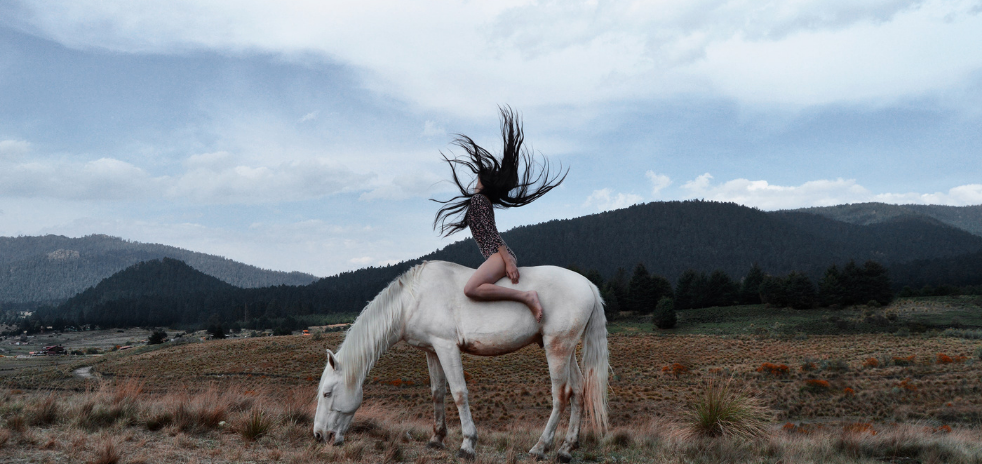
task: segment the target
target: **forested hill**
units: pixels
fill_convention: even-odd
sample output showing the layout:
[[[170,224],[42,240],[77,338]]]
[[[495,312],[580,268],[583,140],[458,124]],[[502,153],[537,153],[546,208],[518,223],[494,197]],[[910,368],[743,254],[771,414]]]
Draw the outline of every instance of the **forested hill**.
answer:
[[[966,254],[982,250],[982,238],[929,218],[904,217],[866,226],[844,223],[816,215],[798,212],[766,212],[734,204],[700,201],[656,202],[568,220],[559,220],[510,230],[502,236],[518,255],[521,265],[553,264],[599,270],[605,277],[613,274],[618,267],[630,268],[640,261],[651,272],[674,281],[685,269],[710,272],[719,268],[738,279],[755,261],[769,273],[783,274],[793,270],[808,272],[822,270],[834,262],[876,260],[885,264]],[[472,242],[463,240],[422,258],[449,260],[472,266],[480,264],[481,258]]]
[[[117,273],[70,299],[58,308],[57,315],[78,324],[88,323],[110,327],[141,326],[166,326],[184,322],[199,323],[209,316],[208,311],[227,307],[244,290],[202,273],[175,259],[165,258],[139,263]]]
[[[793,270],[808,273],[816,280],[830,264],[873,259],[888,266],[916,260],[930,260],[933,267],[944,267],[947,260],[982,251],[982,238],[929,218],[919,217],[901,217],[868,226],[845,223],[802,212],[766,212],[730,203],[686,201],[682,202],[656,202],[583,217],[516,228],[502,234],[504,239],[516,252],[521,266],[549,264],[599,270],[608,279],[621,267],[629,272],[640,261],[648,271],[665,277],[674,283],[679,275],[687,269],[708,272],[720,269],[739,280],[756,261],[768,274],[781,275]],[[393,278],[423,260],[447,260],[476,268],[483,260],[472,240],[466,239],[417,259],[385,267],[360,269],[319,280],[310,286],[320,294],[331,294],[336,307],[357,311]],[[905,274],[920,281],[928,277],[905,270]]]
[[[514,229],[502,235],[515,250],[522,265],[549,264],[599,270],[608,279],[621,268],[629,272],[640,261],[651,273],[661,275],[674,284],[685,269],[707,272],[722,270],[738,282],[756,262],[767,274],[783,275],[791,271],[805,271],[816,281],[830,264],[873,259],[892,269],[894,286],[939,284],[980,285],[982,276],[977,270],[982,254],[982,238],[932,219],[920,217],[899,217],[892,220],[864,226],[835,221],[816,215],[798,212],[769,213],[732,204],[697,201],[651,203],[569,220],[555,221]],[[362,269],[319,280],[305,286],[277,286],[248,289],[234,288],[173,260],[153,261],[129,268],[57,308],[41,311],[47,317],[58,317],[79,323],[108,326],[200,324],[213,317],[263,328],[266,321],[316,314],[358,312],[391,280],[421,260],[448,260],[476,267],[482,261],[475,245],[469,238],[415,260],[384,267]],[[936,281],[941,269],[948,280]],[[927,275],[920,269],[933,269]]]
[[[198,270],[233,285],[246,288],[276,285],[304,285],[316,280],[314,276],[297,272],[289,273],[265,270],[220,257],[163,245],[134,242],[103,235],[94,235],[78,238],[49,235],[30,237],[0,237],[0,302],[26,302],[63,300],[97,284],[104,279],[139,262],[167,257],[183,261]]]
[[[967,231],[975,235],[982,236],[982,205],[966,206],[961,207],[937,205],[896,205],[880,203],[860,203],[823,207],[816,207],[800,209],[794,211],[816,214],[839,221],[855,224],[864,225],[880,223],[900,217],[928,217]]]

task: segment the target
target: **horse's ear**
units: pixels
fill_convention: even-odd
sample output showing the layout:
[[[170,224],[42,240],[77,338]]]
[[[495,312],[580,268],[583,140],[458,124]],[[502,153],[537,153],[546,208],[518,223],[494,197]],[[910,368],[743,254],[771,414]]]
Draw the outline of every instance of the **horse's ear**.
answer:
[[[328,364],[331,366],[332,370],[337,370],[338,366],[338,364],[333,352],[329,349],[326,350],[328,360]]]

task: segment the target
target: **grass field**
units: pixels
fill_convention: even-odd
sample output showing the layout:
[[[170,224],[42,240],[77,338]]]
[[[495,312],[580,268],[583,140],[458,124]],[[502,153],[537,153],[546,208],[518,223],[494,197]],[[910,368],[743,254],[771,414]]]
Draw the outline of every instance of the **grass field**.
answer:
[[[982,462],[979,424],[982,419],[982,340],[973,339],[972,319],[978,317],[964,301],[903,301],[872,314],[863,308],[831,314],[840,320],[877,321],[879,312],[893,312],[893,322],[931,315],[929,320],[960,317],[967,330],[815,336],[798,329],[827,324],[830,314],[795,312],[801,320],[761,311],[730,309],[723,315],[707,311],[684,314],[678,332],[653,332],[647,323],[618,323],[610,326],[611,378],[610,401],[612,431],[605,437],[587,433],[574,459],[583,462]],[[448,452],[425,449],[433,416],[425,360],[421,352],[401,344],[386,353],[369,376],[364,403],[345,447],[335,448],[316,443],[310,438],[313,397],[327,348],[337,348],[343,333],[317,335],[253,338],[148,347],[77,359],[68,364],[30,368],[4,376],[5,388],[0,393],[0,462],[115,462],[179,462],[303,462],[325,460],[346,462],[456,462],[453,451],[460,441],[456,409],[448,406]],[[549,415],[551,401],[544,353],[535,346],[498,358],[465,357],[464,364],[479,434],[478,462],[523,461]],[[768,433],[758,440],[686,439],[684,413],[701,395],[709,379],[727,378],[736,390],[759,401],[768,410]],[[97,380],[79,379],[72,370],[91,365]]]

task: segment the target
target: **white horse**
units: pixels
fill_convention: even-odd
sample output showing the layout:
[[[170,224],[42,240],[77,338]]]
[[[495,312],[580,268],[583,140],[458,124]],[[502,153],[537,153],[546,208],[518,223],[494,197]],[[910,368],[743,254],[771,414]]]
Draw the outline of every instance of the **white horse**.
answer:
[[[558,454],[560,460],[568,462],[577,445],[582,413],[587,411],[595,427],[603,433],[607,427],[608,347],[603,303],[596,286],[578,273],[552,266],[521,268],[521,281],[515,286],[506,278],[497,284],[523,290],[535,288],[545,309],[542,323],[537,323],[528,308],[520,303],[507,301],[477,302],[465,297],[462,288],[474,270],[450,262],[430,261],[416,266],[393,281],[369,303],[349,329],[336,354],[327,349],[327,362],[319,384],[313,432],[317,439],[334,440],[335,445],[342,444],[354,414],[362,402],[364,380],[374,364],[387,349],[401,340],[426,352],[435,412],[434,434],[427,445],[441,449],[447,432],[444,401],[447,382],[459,413],[463,441],[457,456],[469,459],[474,457],[477,432],[471,415],[460,353],[487,356],[504,355],[536,342],[545,348],[552,385],[553,409],[538,443],[528,452],[541,460],[552,446],[560,416],[568,402],[571,410],[567,434]],[[583,374],[577,364],[575,348],[582,340]]]

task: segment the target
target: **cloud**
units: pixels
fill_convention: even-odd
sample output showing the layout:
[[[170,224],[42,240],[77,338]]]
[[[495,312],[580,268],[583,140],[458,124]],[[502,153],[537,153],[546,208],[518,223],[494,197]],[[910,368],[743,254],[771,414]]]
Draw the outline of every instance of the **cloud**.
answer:
[[[601,211],[605,211],[624,208],[642,202],[643,198],[640,195],[619,193],[615,194],[608,188],[595,190],[582,205],[584,207],[595,207]]]
[[[446,131],[443,127],[439,126],[433,121],[428,120],[424,122],[424,127],[422,133],[423,137],[441,137],[446,135]]]
[[[692,197],[715,201],[732,202],[766,210],[789,209],[816,206],[827,206],[852,203],[875,202],[898,204],[934,204],[958,206],[982,204],[982,184],[972,184],[955,187],[946,192],[940,192],[928,194],[912,193],[885,193],[875,194],[852,179],[819,180],[809,181],[797,186],[784,186],[771,184],[765,180],[734,179],[721,184],[712,184],[713,175],[706,173],[682,186]]]
[[[672,184],[671,179],[667,176],[662,174],[658,174],[653,171],[648,170],[645,175],[652,183],[652,196],[657,198],[663,188],[666,188]]]
[[[298,120],[298,123],[302,123],[316,119],[319,113],[319,111],[314,111],[306,114]]]
[[[697,93],[717,95],[750,103],[806,105],[899,98],[966,86],[982,66],[982,19],[970,1],[923,0],[736,2],[726,0],[643,2],[432,2],[424,5],[387,1],[369,1],[352,3],[175,1],[162,9],[156,3],[77,1],[30,2],[15,10],[13,24],[71,47],[105,49],[130,53],[180,53],[201,49],[235,53],[273,53],[295,61],[329,60],[359,70],[367,87],[423,106],[455,113],[477,112],[502,101],[523,102],[523,106],[617,101]]]
[[[352,190],[358,190],[370,180],[370,175],[356,173],[345,167],[327,160],[314,158],[289,161],[271,166],[238,164],[226,153],[218,152],[190,157],[185,164],[190,168],[181,175],[168,187],[167,192],[171,197],[186,198],[196,202],[215,204],[259,204],[312,199]]]
[[[162,179],[152,177],[143,170],[129,163],[113,158],[101,158],[86,162],[43,159],[11,164],[0,165],[0,194],[18,197],[33,198],[45,197],[73,200],[131,200],[145,198],[155,194]]]
[[[417,197],[427,197],[437,192],[448,190],[444,179],[431,172],[425,171],[418,171],[409,174],[397,176],[373,189],[360,195],[359,199],[364,201],[379,200],[402,200]]]
[[[21,140],[2,140],[0,143],[0,159],[18,157],[28,152],[31,146],[29,142]]]

